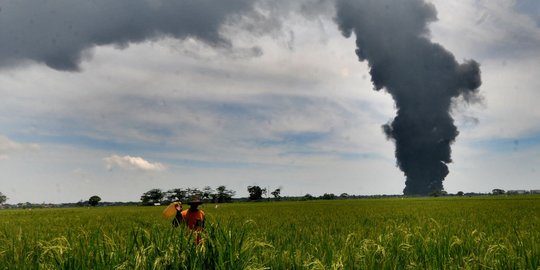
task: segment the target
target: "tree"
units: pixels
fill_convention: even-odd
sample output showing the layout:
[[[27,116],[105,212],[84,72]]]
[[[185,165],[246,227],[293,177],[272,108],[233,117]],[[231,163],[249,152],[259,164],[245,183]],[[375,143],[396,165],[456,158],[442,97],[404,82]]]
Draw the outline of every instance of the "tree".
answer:
[[[166,193],[166,197],[169,202],[175,201],[177,200],[182,201],[186,199],[187,197],[187,191],[183,189],[179,188],[175,188],[175,189],[168,190]]]
[[[248,186],[247,191],[248,189],[249,195],[249,200],[261,200],[262,198],[262,189],[258,186]]]
[[[217,194],[217,202],[219,203],[230,202],[235,194],[235,192],[231,190],[227,190],[226,187],[226,186],[221,185],[223,186],[219,186],[216,190]]]
[[[88,202],[83,200],[82,198],[81,200],[80,200],[75,204],[79,207],[83,207],[87,206]]]
[[[281,188],[277,188],[277,189],[271,192],[271,193],[274,197],[276,200],[280,200],[281,196],[280,197]]]
[[[2,204],[6,202],[8,198],[2,193],[0,191],[0,204]]]
[[[91,196],[88,201],[91,206],[97,206],[98,204],[101,200],[101,198],[99,196],[95,195],[93,196]]]
[[[315,197],[308,193],[302,198],[305,200],[311,200],[315,199]]]
[[[446,191],[442,190],[436,190],[431,192],[430,191],[429,196],[434,197],[445,196],[449,194]]]
[[[332,193],[324,193],[321,197],[321,199],[326,200],[331,200],[336,199],[336,195]]]
[[[339,195],[340,198],[345,199],[349,197],[349,194],[347,193],[343,193]]]
[[[463,196],[464,194],[464,192],[462,191],[458,191],[457,194],[457,196]]]
[[[505,191],[501,189],[493,189],[492,192],[493,195],[504,195],[505,193]]]
[[[210,186],[205,186],[203,189],[201,197],[206,200],[214,199],[215,198],[211,195],[216,193],[215,192]]]
[[[186,192],[187,199],[190,199],[194,197],[203,197],[203,192],[196,188],[188,188],[187,187]]]
[[[149,191],[144,193],[141,197],[142,204],[145,205],[153,205],[157,203],[161,203],[162,200],[164,196],[164,193],[160,190],[162,189],[153,189]]]

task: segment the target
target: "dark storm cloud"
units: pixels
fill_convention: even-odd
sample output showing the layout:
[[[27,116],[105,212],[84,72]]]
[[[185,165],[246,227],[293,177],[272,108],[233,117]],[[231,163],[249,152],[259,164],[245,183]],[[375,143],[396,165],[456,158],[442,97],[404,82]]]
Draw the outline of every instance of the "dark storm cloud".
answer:
[[[167,36],[182,39],[192,37],[214,46],[230,46],[230,42],[220,34],[220,28],[230,17],[252,11],[254,1],[250,0],[119,0],[112,1],[105,0],[9,0],[1,2],[0,23],[0,68],[30,60],[44,63],[50,67],[61,70],[77,70],[80,63],[94,46],[113,44],[119,47],[124,47],[131,43],[141,42]]]
[[[307,18],[313,18],[322,14],[331,14],[331,0],[304,0],[291,2],[282,0],[97,0],[5,0],[0,3],[0,68],[14,65],[27,61],[41,62],[52,68],[60,70],[77,70],[81,61],[91,56],[91,49],[96,46],[113,44],[119,48],[125,47],[132,43],[154,40],[167,36],[179,39],[195,38],[209,45],[225,48],[231,48],[231,42],[222,32],[223,25],[233,23],[236,27],[257,35],[280,31],[283,18],[293,13],[298,13]],[[248,54],[256,56],[261,55],[260,48],[254,46]]]
[[[427,24],[436,20],[436,11],[433,5],[426,3],[422,0],[357,0],[338,0],[336,20],[344,36],[348,37],[355,33],[357,49],[356,53],[361,61],[367,61],[375,90],[385,89],[393,96],[397,109],[397,115],[392,122],[382,126],[386,136],[395,141],[397,164],[406,176],[405,194],[426,194],[444,189],[442,182],[449,172],[446,164],[451,162],[451,145],[459,133],[450,114],[452,99],[461,96],[463,101],[470,102],[476,100],[477,89],[481,85],[479,64],[471,59],[462,64],[457,63],[453,55],[438,44],[430,42]]]

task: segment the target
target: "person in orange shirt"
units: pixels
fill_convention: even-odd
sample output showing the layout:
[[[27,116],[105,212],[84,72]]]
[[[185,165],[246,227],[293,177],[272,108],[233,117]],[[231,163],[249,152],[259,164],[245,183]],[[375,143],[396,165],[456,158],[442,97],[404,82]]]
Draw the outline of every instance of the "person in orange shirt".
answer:
[[[187,203],[190,207],[190,208],[181,212],[182,219],[183,219],[189,229],[197,231],[201,231],[204,227],[205,218],[205,214],[203,210],[198,209],[198,206],[202,204],[203,202],[199,200],[201,199],[195,198]]]
[[[196,237],[196,243],[199,244],[201,243],[201,238],[200,234],[204,228],[205,218],[205,212],[197,207],[203,203],[199,198],[195,198],[187,203],[191,208],[182,211],[182,203],[175,203],[176,215],[172,222],[173,226],[177,228],[181,221],[186,224],[187,228],[191,231],[195,233]]]

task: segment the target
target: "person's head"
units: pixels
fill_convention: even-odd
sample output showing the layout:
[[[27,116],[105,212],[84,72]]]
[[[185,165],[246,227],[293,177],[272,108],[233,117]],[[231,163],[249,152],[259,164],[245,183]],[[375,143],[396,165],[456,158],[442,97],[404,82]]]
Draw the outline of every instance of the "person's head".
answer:
[[[190,206],[190,210],[196,210],[200,204],[201,205],[203,202],[198,198],[200,197],[195,197],[193,198],[189,201],[186,203]]]
[[[182,203],[178,201],[176,202],[174,202],[175,208],[177,211],[181,211],[182,209]]]

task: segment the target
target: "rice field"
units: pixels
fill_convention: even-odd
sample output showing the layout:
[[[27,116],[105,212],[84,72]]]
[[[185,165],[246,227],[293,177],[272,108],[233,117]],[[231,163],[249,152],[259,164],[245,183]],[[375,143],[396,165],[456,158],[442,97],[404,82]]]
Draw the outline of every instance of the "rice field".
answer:
[[[512,197],[499,196],[495,197],[410,198],[288,202],[235,203],[218,205],[206,204],[201,207],[208,214],[203,244],[195,245],[193,236],[182,227],[173,228],[170,221],[160,216],[164,207],[111,207],[17,210],[0,210],[0,269],[540,269],[540,196],[520,196]]]

